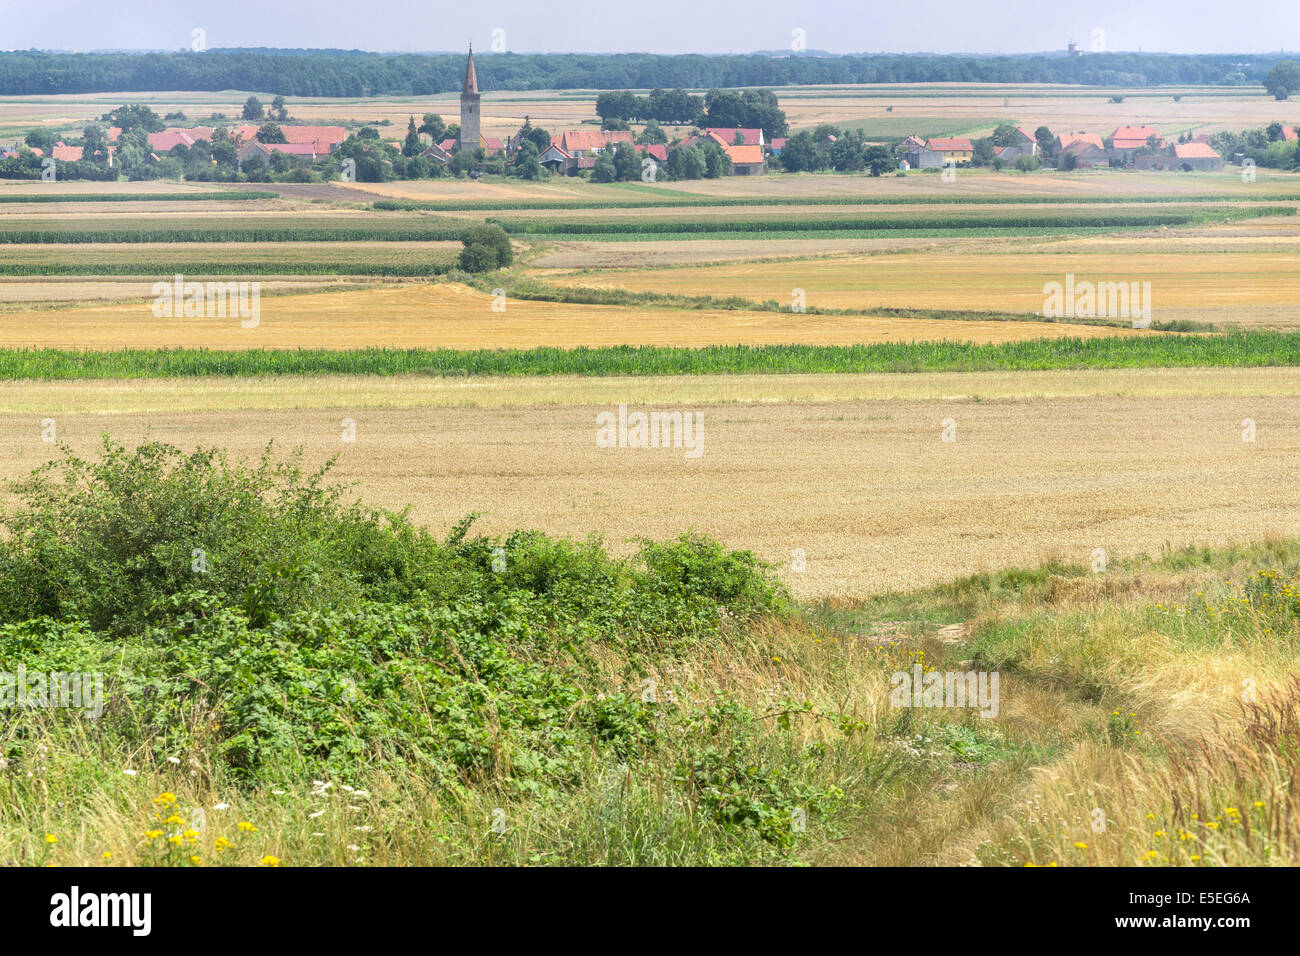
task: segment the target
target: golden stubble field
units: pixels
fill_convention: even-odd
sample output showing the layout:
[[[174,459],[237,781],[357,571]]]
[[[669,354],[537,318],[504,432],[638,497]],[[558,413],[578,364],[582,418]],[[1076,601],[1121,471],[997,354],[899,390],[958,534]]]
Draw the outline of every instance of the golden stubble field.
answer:
[[[1044,284],[1065,282],[1068,274],[1078,281],[1150,283],[1153,319],[1198,319],[1217,323],[1285,327],[1300,326],[1300,251],[1274,251],[1258,245],[1238,251],[1177,250],[1166,240],[1152,239],[1135,255],[1136,240],[1114,239],[1128,247],[1124,252],[1104,252],[1107,242],[1096,243],[1096,252],[1055,252],[1044,246],[1031,251],[992,251],[968,244],[949,253],[937,248],[888,254],[675,268],[607,270],[598,274],[556,271],[538,272],[552,284],[749,298],[789,303],[794,288],[803,289],[808,307],[863,309],[880,307],[996,311],[1036,314],[1044,308]]]
[[[695,347],[728,344],[845,344],[942,340],[992,343],[1049,337],[1152,334],[1131,329],[1050,323],[912,319],[717,310],[686,310],[506,300],[503,311],[493,311],[494,296],[454,282],[325,293],[279,295],[261,298],[258,326],[245,329],[233,311],[226,317],[155,317],[149,302],[0,313],[0,340],[5,346],[95,349],[182,347],[233,350],[255,348],[319,348],[342,349],[372,346],[467,349],[642,345]]]
[[[869,399],[826,400],[806,381],[804,399],[762,393],[762,382],[743,383],[729,403],[657,389],[638,380],[600,380],[581,404],[550,404],[538,383],[465,383],[531,405],[375,407],[361,394],[355,406],[311,407],[307,393],[290,399],[304,407],[264,408],[265,396],[228,381],[224,392],[239,408],[184,412],[185,396],[168,393],[168,383],[111,383],[125,397],[132,386],[155,410],[114,414],[77,412],[77,392],[105,387],[100,383],[30,384],[5,400],[28,401],[32,390],[44,396],[43,411],[0,414],[0,475],[19,476],[51,456],[53,448],[39,439],[42,419],[55,418],[59,439],[86,453],[104,432],[129,443],[147,436],[184,446],[217,444],[250,456],[274,439],[282,449],[301,444],[313,463],[338,454],[338,477],[359,482],[361,496],[384,507],[412,506],[415,519],[440,533],[469,511],[483,511],[482,529],[496,533],[527,526],[569,536],[601,534],[621,552],[637,537],[665,538],[694,527],[782,566],[782,575],[801,597],[850,596],[924,584],[983,569],[1029,564],[1057,555],[1087,563],[1096,547],[1116,555],[1188,543],[1242,541],[1296,532],[1300,506],[1293,489],[1300,452],[1300,377],[1291,369],[1241,371],[1074,373],[986,376],[983,389],[935,377],[877,376],[881,384],[857,383]],[[622,402],[647,410],[674,408],[703,416],[703,454],[689,461],[683,449],[597,448],[596,415]],[[1001,388],[1075,388],[1074,397],[996,398]],[[789,565],[796,548],[807,553],[807,571],[796,574]],[[1243,442],[1243,419],[1255,422],[1256,441]],[[344,418],[355,422],[355,443],[343,442]],[[956,441],[942,441],[943,420],[952,419]],[[894,389],[920,389],[891,399],[884,380]],[[550,388],[549,401],[563,400],[564,388]]]

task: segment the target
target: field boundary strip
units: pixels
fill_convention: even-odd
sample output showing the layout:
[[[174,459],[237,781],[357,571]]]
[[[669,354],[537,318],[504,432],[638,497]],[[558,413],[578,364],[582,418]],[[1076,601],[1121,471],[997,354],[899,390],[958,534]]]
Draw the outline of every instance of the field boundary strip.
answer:
[[[709,346],[700,348],[644,346],[470,350],[405,348],[245,350],[169,349],[104,350],[0,349],[0,380],[48,380],[303,375],[548,376],[621,376],[767,374],[828,374],[876,372],[1066,370],[1072,369],[1300,366],[1300,331],[1236,331],[1213,335],[1173,333],[1128,337],[1038,339],[986,345],[943,341],[840,346]]]

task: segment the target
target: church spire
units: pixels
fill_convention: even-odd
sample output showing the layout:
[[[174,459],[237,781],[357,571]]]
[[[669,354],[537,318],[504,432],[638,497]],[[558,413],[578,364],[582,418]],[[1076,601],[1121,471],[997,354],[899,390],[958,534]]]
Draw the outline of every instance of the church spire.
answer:
[[[469,47],[464,84],[462,93],[473,94],[479,93],[472,52],[472,40]]]

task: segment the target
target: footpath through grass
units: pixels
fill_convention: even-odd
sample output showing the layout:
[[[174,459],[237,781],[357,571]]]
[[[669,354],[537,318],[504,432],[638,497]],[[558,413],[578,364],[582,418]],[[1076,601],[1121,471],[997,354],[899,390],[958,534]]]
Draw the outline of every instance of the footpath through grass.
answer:
[[[717,346],[689,348],[647,346],[475,350],[434,349],[268,350],[217,351],[184,349],[81,351],[50,349],[0,349],[0,380],[44,380],[283,375],[549,376],[554,375],[607,376],[864,373],[879,372],[1062,370],[1079,369],[1300,366],[1300,331],[1245,331],[1220,334],[1161,333],[1144,336],[1047,339],[984,345],[955,342],[896,343],[847,346]]]

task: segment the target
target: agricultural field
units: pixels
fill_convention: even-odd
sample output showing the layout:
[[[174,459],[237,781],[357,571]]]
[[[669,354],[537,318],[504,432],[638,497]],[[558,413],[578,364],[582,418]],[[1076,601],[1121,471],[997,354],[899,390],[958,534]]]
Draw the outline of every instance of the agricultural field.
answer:
[[[54,415],[61,439],[80,453],[91,453],[107,425],[117,439],[133,443],[147,436],[184,445],[220,445],[253,456],[269,442],[305,447],[313,464],[338,453],[338,478],[358,482],[370,502],[395,509],[409,504],[418,524],[444,529],[472,510],[486,510],[481,527],[494,534],[527,527],[578,540],[598,533],[618,552],[641,538],[663,540],[692,529],[754,551],[777,566],[797,597],[844,599],[1058,558],[1082,561],[1097,547],[1122,556],[1157,551],[1167,542],[1238,543],[1284,535],[1300,518],[1289,480],[1300,445],[1300,378],[1287,369],[1215,370],[1179,379],[1145,370],[1086,373],[983,373],[972,382],[959,375],[808,377],[769,384],[766,378],[571,382],[472,380],[426,384],[415,381],[140,381],[112,388],[99,381],[41,384],[0,392],[7,477],[19,477],[54,453],[30,440],[34,415]],[[695,461],[678,449],[612,452],[593,443],[596,411],[621,404],[691,408],[704,420],[705,452]],[[790,552],[799,547],[809,556],[805,573],[790,573]],[[356,422],[356,443],[340,444],[341,419]],[[1241,421],[1255,421],[1258,441],[1242,443]],[[957,442],[940,441],[944,419],[956,422]],[[313,409],[313,394],[330,394]]]
[[[1035,251],[997,252],[968,248],[957,254],[932,249],[861,256],[850,255],[719,266],[629,270],[606,269],[595,273],[538,270],[552,284],[624,289],[638,293],[672,289],[681,294],[789,301],[792,289],[803,289],[807,306],[840,309],[920,308],[938,311],[969,310],[1039,315],[1044,307],[1044,286],[1074,273],[1080,281],[1093,277],[1138,278],[1151,284],[1152,316],[1157,320],[1206,322],[1217,326],[1293,328],[1300,326],[1300,240],[1299,236],[1272,245],[1220,251],[1170,250],[1163,240],[1129,241],[1126,252],[1058,251],[1045,244]],[[1113,243],[1102,240],[1093,249],[1109,249]],[[1134,256],[1142,256],[1140,269],[1134,269]]]
[[[1249,865],[1300,864],[1296,638],[1300,633],[1300,171],[1073,170],[770,174],[642,183],[481,175],[378,182],[0,182],[0,664],[106,669],[112,705],[93,741],[66,715],[0,726],[0,862],[27,865]],[[1170,138],[1296,119],[1258,87],[909,84],[794,87],[778,91],[792,133],[827,122],[876,138],[985,135],[1006,120],[1070,131],[1150,123]],[[250,91],[0,96],[0,141],[33,128],[66,129],[129,102],[190,117],[237,116]],[[457,94],[294,99],[295,121],[376,126],[388,141],[428,111],[459,121]],[[485,92],[483,134],[507,137],[521,125],[592,130],[597,90]],[[914,667],[1002,675],[998,713],[892,705],[890,680]],[[1149,283],[1150,315],[1048,314],[1046,286],[1067,281]],[[172,812],[216,806],[205,832],[159,841]],[[236,284],[220,309],[185,309],[187,283]],[[474,264],[472,236],[488,234],[493,266]],[[628,414],[656,415],[642,448]],[[1228,759],[1250,734],[1257,762]],[[1249,708],[1238,702],[1243,679],[1259,690]],[[1099,805],[1112,822],[1098,833],[1088,819]]]

